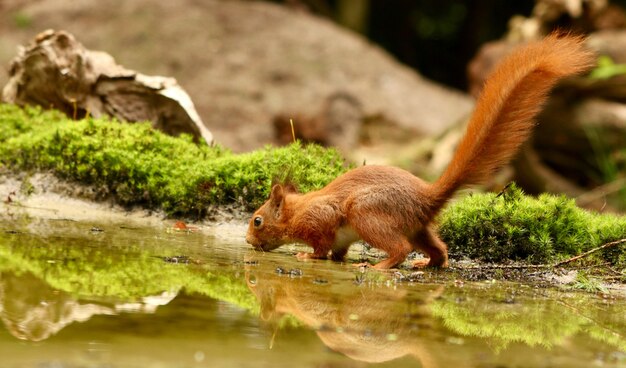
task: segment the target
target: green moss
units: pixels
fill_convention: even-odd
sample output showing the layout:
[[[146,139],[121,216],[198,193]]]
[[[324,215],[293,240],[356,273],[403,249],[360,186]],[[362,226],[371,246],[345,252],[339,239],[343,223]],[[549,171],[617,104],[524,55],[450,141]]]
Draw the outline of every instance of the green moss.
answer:
[[[536,198],[524,195],[519,188],[512,186],[500,196],[492,193],[469,195],[447,208],[440,216],[440,234],[454,256],[462,255],[491,262],[502,262],[508,260],[522,260],[534,263],[547,263],[565,259],[614,240],[626,237],[626,218],[608,214],[596,214],[578,208],[572,200],[565,197],[545,194]],[[607,261],[624,267],[626,263],[626,248],[622,245],[594,253],[587,259]]]
[[[598,64],[595,69],[590,72],[590,78],[603,80],[622,75],[626,74],[626,64],[616,64],[609,56],[605,55],[601,55],[598,59]]]
[[[127,124],[101,119],[70,120],[60,113],[32,108],[23,109],[7,104],[0,106],[0,165],[19,170],[51,170],[60,177],[101,187],[125,205],[139,204],[152,208],[161,208],[169,214],[196,215],[201,217],[208,205],[238,202],[251,208],[260,205],[268,196],[272,179],[283,176],[286,170],[302,192],[321,188],[345,170],[344,161],[335,150],[312,145],[303,146],[298,143],[282,148],[268,148],[245,154],[234,154],[219,146],[210,146],[194,144],[189,136],[171,137],[153,129],[147,123]]]
[[[588,292],[595,293],[606,293],[607,291],[602,284],[601,280],[593,276],[587,274],[587,272],[579,271],[576,276],[575,282],[571,285],[572,289],[576,289]]]

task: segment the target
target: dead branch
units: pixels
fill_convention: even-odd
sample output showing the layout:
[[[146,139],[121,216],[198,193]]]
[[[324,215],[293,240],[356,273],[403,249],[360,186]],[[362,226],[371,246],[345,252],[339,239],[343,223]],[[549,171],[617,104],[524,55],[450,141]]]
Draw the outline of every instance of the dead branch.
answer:
[[[587,256],[597,251],[614,246],[626,243],[626,238],[622,239],[607,243],[601,246],[592,249],[579,255],[575,256],[563,261],[557,263],[552,266],[554,268],[561,266],[565,264],[570,263],[577,260]]]

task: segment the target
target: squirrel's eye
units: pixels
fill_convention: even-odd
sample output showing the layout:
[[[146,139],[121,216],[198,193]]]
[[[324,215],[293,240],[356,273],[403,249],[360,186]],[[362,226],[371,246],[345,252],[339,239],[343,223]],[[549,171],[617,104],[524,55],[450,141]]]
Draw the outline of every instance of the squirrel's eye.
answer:
[[[258,216],[254,218],[253,223],[255,227],[258,227],[262,225],[263,221],[262,217]]]

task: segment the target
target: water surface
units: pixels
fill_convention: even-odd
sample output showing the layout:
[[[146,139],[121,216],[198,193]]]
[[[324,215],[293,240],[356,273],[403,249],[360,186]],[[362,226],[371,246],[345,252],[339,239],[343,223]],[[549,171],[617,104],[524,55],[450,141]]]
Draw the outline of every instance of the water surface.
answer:
[[[171,231],[172,220],[155,226],[121,222],[80,222],[59,218],[39,218],[5,214],[0,217],[0,354],[2,367],[431,367],[626,367],[626,300],[616,297],[554,290],[528,285],[495,281],[473,283],[455,281],[453,275],[444,282],[432,271],[427,271],[415,282],[399,282],[393,273],[363,272],[351,265],[322,261],[299,262],[291,253],[297,248],[289,247],[274,253],[254,253],[244,242],[244,224],[204,227],[195,232]]]

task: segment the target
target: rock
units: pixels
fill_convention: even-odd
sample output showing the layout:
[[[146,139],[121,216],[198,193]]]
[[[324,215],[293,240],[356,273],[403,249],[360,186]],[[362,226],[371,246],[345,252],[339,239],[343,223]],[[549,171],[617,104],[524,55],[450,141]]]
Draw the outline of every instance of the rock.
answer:
[[[468,86],[470,94],[475,97],[478,97],[487,78],[493,69],[501,60],[504,57],[514,50],[518,44],[511,42],[507,42],[503,40],[497,40],[499,41],[488,42],[481,46],[477,54],[468,64],[467,70],[468,78]]]
[[[147,76],[125,68],[115,63],[114,59],[107,53],[87,50],[69,32],[48,30],[39,34],[28,46],[20,48],[18,55],[11,63],[9,80],[2,92],[2,101],[22,105],[39,105],[45,108],[53,107],[64,112],[71,117],[82,118],[89,114],[95,117],[107,115],[127,122],[151,121],[154,127],[172,135],[187,133],[210,144],[213,140],[212,135],[204,125],[197,114],[189,96],[178,84],[175,79],[156,76]]]
[[[279,114],[274,118],[273,123],[277,140],[282,144],[287,144],[293,141],[294,137],[305,142],[312,142],[328,146],[338,147],[342,152],[347,153],[357,145],[363,118],[362,108],[358,100],[346,93],[337,93],[328,97],[319,111],[313,116],[300,115],[296,112],[289,114]]]
[[[603,30],[622,29],[626,26],[626,13],[619,5],[611,4],[606,0],[537,0],[530,17],[514,16],[509,22],[509,31],[507,35],[508,40],[517,42],[537,39],[554,30],[565,30],[578,34],[587,34]]]
[[[174,76],[193,98],[196,108],[203,120],[219,142],[235,151],[245,151],[278,142],[273,125],[276,117],[297,115],[312,117],[318,115],[328,98],[339,91],[349,94],[360,104],[364,120],[385,127],[400,127],[413,136],[438,134],[467,115],[473,106],[472,100],[465,94],[437,85],[397,62],[390,55],[361,37],[324,19],[276,4],[256,1],[182,0],[171,2],[155,0],[82,0],[78,1],[41,0],[14,6],[14,11],[29,19],[29,26],[15,26],[11,14],[0,11],[0,28],[3,38],[0,48],[0,63],[4,62],[2,49],[23,42],[39,30],[49,28],[63,28],[75,34],[87,47],[108,51],[120,63],[145,73]]]
[[[598,52],[599,55],[607,55],[616,63],[626,63],[626,30],[622,29],[620,30],[607,30],[590,34],[588,42],[589,46]]]

